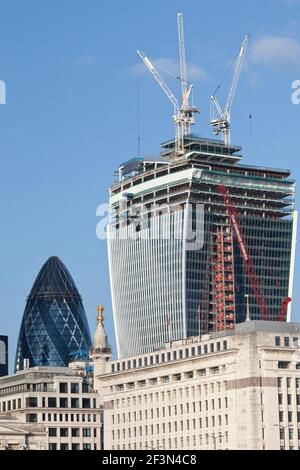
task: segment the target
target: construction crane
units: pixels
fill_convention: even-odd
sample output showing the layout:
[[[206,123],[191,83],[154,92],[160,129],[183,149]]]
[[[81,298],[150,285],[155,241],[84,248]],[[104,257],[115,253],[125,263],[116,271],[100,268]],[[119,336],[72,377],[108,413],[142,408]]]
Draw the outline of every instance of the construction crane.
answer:
[[[193,88],[193,84],[189,83],[187,79],[187,72],[184,37],[183,18],[182,13],[178,13],[178,29],[179,45],[180,67],[180,76],[178,77],[181,82],[182,92],[182,105],[180,106],[176,98],[149,58],[142,51],[136,51],[148,69],[171,102],[174,108],[173,122],[175,123],[175,155],[184,155],[184,136],[190,134],[191,126],[195,124],[194,114],[198,112],[198,109],[194,106],[190,106],[189,102],[191,94]]]
[[[283,299],[279,313],[278,317],[278,321],[281,322],[286,322],[287,318],[287,310],[289,305],[292,301],[293,300],[289,297],[287,297]]]
[[[216,91],[211,98],[210,125],[212,125],[214,134],[217,135],[222,134],[223,141],[226,145],[230,145],[231,129],[231,110],[236,91],[245,57],[246,52],[250,37],[250,35],[246,35],[242,43],[240,51],[236,61],[233,77],[225,107],[223,111],[216,97]]]
[[[270,320],[267,303],[263,292],[261,288],[260,284],[252,258],[250,254],[243,234],[242,229],[238,220],[238,213],[231,198],[227,189],[224,185],[218,186],[218,191],[223,197],[224,202],[230,221],[233,230],[236,236],[239,248],[251,287],[257,303],[262,320]]]

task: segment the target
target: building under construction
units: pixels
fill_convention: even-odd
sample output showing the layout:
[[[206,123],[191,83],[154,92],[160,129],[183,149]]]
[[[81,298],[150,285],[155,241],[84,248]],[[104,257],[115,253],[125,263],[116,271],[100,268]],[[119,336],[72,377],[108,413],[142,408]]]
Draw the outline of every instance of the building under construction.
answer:
[[[242,165],[241,147],[230,144],[230,112],[249,37],[245,37],[237,59],[226,107],[222,110],[215,95],[211,97],[213,107],[211,121],[215,134],[222,134],[223,140],[204,139],[190,132],[197,109],[188,104],[192,88],[186,78],[182,15],[178,14],[182,90],[183,96],[181,107],[153,64],[144,54],[139,52],[141,58],[174,106],[175,138],[162,144],[161,157],[153,159],[136,158],[120,166],[116,181],[110,189],[110,220],[108,234],[109,265],[114,317],[119,358],[148,352],[160,347],[166,342],[204,334],[211,331],[234,330],[235,324],[249,320],[290,321],[295,251],[297,218],[294,209],[295,184],[288,170]],[[192,234],[196,239],[196,243],[190,243]]]

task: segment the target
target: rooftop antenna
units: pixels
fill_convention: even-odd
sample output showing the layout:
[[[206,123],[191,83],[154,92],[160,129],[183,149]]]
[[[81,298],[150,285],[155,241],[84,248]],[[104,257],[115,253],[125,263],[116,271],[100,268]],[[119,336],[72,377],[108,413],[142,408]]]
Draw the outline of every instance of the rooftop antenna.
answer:
[[[180,79],[182,86],[182,104],[180,107],[177,99],[164,80],[160,75],[156,68],[149,58],[142,52],[138,50],[137,52],[140,57],[148,69],[162,89],[172,103],[174,109],[173,120],[175,124],[175,156],[183,156],[185,152],[184,149],[184,136],[190,134],[191,125],[195,124],[194,114],[198,112],[197,108],[189,105],[189,99],[193,88],[193,84],[189,83],[187,79],[187,71],[185,53],[183,21],[183,17],[182,13],[178,13],[178,30],[179,44],[180,66]]]
[[[224,112],[219,103],[215,94],[211,97],[211,101],[210,124],[212,125],[215,136],[216,135],[222,134],[223,141],[226,145],[230,145],[231,131],[231,110],[236,91],[243,65],[248,44],[251,36],[248,33],[244,38],[240,50],[239,54],[236,61],[235,68]],[[218,86],[217,90],[220,88]]]

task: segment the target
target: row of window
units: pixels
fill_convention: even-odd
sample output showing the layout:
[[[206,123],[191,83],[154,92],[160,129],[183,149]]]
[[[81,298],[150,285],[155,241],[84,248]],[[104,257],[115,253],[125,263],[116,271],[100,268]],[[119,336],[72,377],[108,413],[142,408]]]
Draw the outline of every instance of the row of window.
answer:
[[[47,397],[37,398],[39,397],[26,397],[25,404],[25,408],[34,408],[39,407],[46,408],[44,407],[53,408],[59,407],[62,408],[81,408],[85,409],[90,408],[96,408],[97,406],[96,399],[84,398],[81,399],[77,398],[71,398],[71,399],[60,397],[62,398],[50,397],[47,400]],[[16,399],[0,402],[0,412],[4,412],[19,409],[21,409],[22,405],[21,398]]]
[[[298,390],[300,387],[300,378],[297,378],[295,379],[291,377],[283,378],[285,377],[279,377],[277,380],[277,382],[278,388],[282,388],[285,384],[288,389],[293,387],[295,385]]]
[[[187,449],[191,447],[196,448],[201,448],[203,446],[209,447],[215,449],[219,449],[223,448],[226,449],[223,444],[227,444],[229,436],[227,431],[223,434],[206,434],[197,436],[197,435],[183,437],[177,438],[178,437],[173,438],[158,440],[154,441],[154,440],[136,443],[136,442],[120,445],[112,445],[112,450],[138,450],[136,449],[144,450],[175,449],[173,450],[183,449]]]
[[[55,391],[53,382],[49,383],[44,382],[42,383],[28,383],[20,384],[0,389],[0,396],[4,396],[18,394],[26,392],[53,392]],[[91,387],[89,383],[85,381],[81,383],[59,383],[59,389],[60,393],[74,393],[74,394],[82,392],[83,393],[89,393],[92,391]]]
[[[49,443],[49,450],[53,451],[58,450],[84,450],[92,450],[92,445],[89,443],[83,443],[81,447],[79,443],[73,443],[70,445],[67,443],[61,443],[60,446],[56,443]],[[97,450],[97,444],[93,444],[93,449],[96,450]]]
[[[71,414],[53,413],[42,413],[42,421],[45,422],[97,422],[97,414],[77,414],[69,413]],[[36,413],[30,413],[26,415],[26,422],[38,422],[41,421],[37,418],[40,416]]]
[[[152,435],[162,433],[168,433],[186,431],[195,430],[198,426],[200,429],[213,427],[212,428],[224,426],[228,426],[228,415],[226,414],[222,420],[222,415],[208,417],[196,419],[190,419],[171,422],[164,423],[144,425],[145,426],[123,427],[122,429],[112,430],[112,439],[122,439],[135,437]]]
[[[278,346],[290,347],[299,348],[299,339],[300,338],[296,337],[291,338],[287,336],[285,337],[276,336],[275,339],[275,345]]]
[[[216,394],[220,394],[227,390],[227,381],[222,382],[213,382],[209,384],[205,383],[200,385],[187,387],[179,389],[175,388],[171,390],[162,391],[153,393],[135,396],[135,395],[125,398],[120,399],[112,400],[112,406],[116,408],[134,406],[150,403],[161,401],[162,402],[173,399],[175,400],[179,400],[198,397],[201,398],[202,394],[206,396],[209,394],[213,395]]]
[[[221,343],[219,340],[219,342],[206,344],[202,346],[195,346],[188,348],[176,350],[172,352],[162,353],[131,360],[114,363],[112,363],[111,368],[111,372],[118,372],[137,368],[150,366],[156,364],[161,364],[167,362],[180,360],[198,356],[205,354],[213,353],[227,350],[228,344],[226,340]]]
[[[296,399],[296,405],[299,406],[300,406],[300,395],[297,394],[296,397],[290,394],[288,394],[286,398],[287,405],[289,405],[289,406],[293,404],[293,400],[295,403],[295,397]],[[283,405],[284,399],[283,395],[281,394],[279,394],[278,397],[278,401],[279,405]]]
[[[68,436],[77,437],[92,437],[93,433],[93,437],[97,437],[97,428],[82,428],[82,432],[80,432],[80,428],[54,428],[52,427],[48,429],[48,433],[49,437],[58,437],[56,436],[65,437],[70,437]]]
[[[197,420],[195,419],[192,420],[188,419],[186,420],[176,421],[173,423],[162,423],[154,425],[153,424],[149,425],[134,427],[112,430],[112,440],[128,439],[145,436],[161,434],[170,434],[176,432],[181,432],[185,431],[196,430],[197,426]],[[205,419],[200,418],[198,424],[200,429],[207,429],[211,427],[213,428],[222,426],[222,416],[220,415],[218,416],[213,416],[210,418],[206,417]],[[228,415],[225,415],[225,422],[223,422],[223,426],[228,426]]]
[[[112,416],[112,424],[118,424],[132,421],[153,419],[158,418],[162,418],[192,413],[200,413],[211,410],[213,411],[217,409],[222,410],[222,404],[226,410],[228,407],[228,399],[226,396],[223,400],[221,398],[202,401],[175,405],[171,405],[167,407],[158,408],[154,409],[154,408],[130,412],[126,413],[114,414]]]
[[[206,376],[208,371],[210,375],[216,375],[220,373],[220,367],[214,367],[207,369],[201,369],[194,371],[189,371],[183,374],[178,373],[171,376],[163,376],[159,378],[153,378],[147,381],[143,380],[136,382],[132,382],[125,384],[119,384],[115,386],[116,391],[131,390],[136,388],[136,386],[139,388],[143,388],[149,385],[157,385],[158,383],[165,384],[173,382],[178,382],[182,380],[194,379],[194,378]]]
[[[75,398],[70,399],[65,397],[56,398],[58,397],[44,397],[40,398],[36,397],[26,397],[26,407],[40,407],[57,408],[55,407],[64,408],[85,408],[83,409],[90,408],[96,408],[96,398],[91,399],[89,398],[81,398],[83,399]]]

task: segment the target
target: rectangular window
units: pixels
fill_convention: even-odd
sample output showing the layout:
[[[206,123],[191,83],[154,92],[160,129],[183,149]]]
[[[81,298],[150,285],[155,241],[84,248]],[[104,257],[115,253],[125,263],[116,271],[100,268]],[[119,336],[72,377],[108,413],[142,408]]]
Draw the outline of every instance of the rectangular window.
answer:
[[[275,339],[275,344],[276,346],[280,346],[281,344],[281,338],[278,336],[276,336]]]
[[[68,437],[68,428],[60,428],[60,437]]]
[[[67,408],[68,406],[68,398],[60,398],[60,407],[63,408]]]
[[[290,343],[290,341],[289,337],[284,337],[284,345],[285,347],[289,347]]]
[[[83,450],[91,450],[91,444],[85,443],[83,443]]]
[[[56,406],[56,398],[54,397],[49,397],[48,400],[48,408],[55,408]]]
[[[35,423],[38,421],[37,418],[38,415],[36,414],[27,414],[26,417],[26,422]]]
[[[26,407],[37,407],[38,405],[38,401],[37,397],[27,397],[26,400]]]
[[[82,393],[88,393],[89,391],[89,383],[87,382],[83,382],[82,385]]]
[[[82,401],[82,408],[88,408],[92,407],[90,405],[90,399],[88,398],[83,398]]]
[[[72,450],[77,451],[81,450],[80,449],[80,444],[76,443],[72,443]]]
[[[79,399],[77,398],[71,398],[71,408],[79,408]]]
[[[228,345],[227,341],[223,341],[223,349],[226,350],[227,350],[228,346]]]
[[[56,437],[57,435],[57,429],[55,428],[50,428],[48,429],[49,437]]]
[[[78,394],[79,392],[79,383],[71,383],[71,393],[74,394]]]
[[[278,368],[281,369],[288,369],[290,365],[290,362],[284,361],[279,361],[278,364]]]
[[[80,432],[79,428],[73,428],[72,427],[71,432],[72,437],[80,437]]]
[[[68,444],[64,443],[63,442],[60,446],[60,450],[65,450],[63,451],[68,450]]]
[[[55,443],[49,443],[49,450],[52,451],[56,451],[57,449],[57,444]]]
[[[83,437],[91,437],[91,429],[89,428],[83,428]]]
[[[68,393],[68,384],[66,383],[60,383],[59,386],[60,393]]]

